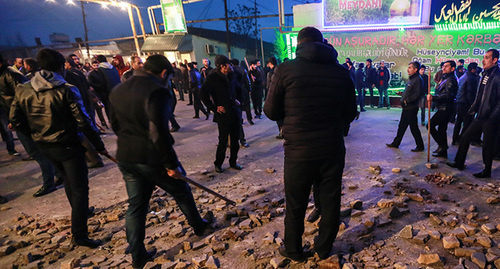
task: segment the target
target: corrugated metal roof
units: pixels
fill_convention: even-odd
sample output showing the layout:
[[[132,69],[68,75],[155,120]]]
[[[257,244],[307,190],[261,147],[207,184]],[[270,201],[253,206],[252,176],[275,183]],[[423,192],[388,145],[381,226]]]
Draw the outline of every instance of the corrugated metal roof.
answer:
[[[192,40],[192,36],[188,34],[183,35],[173,34],[169,34],[165,35],[161,35],[151,36],[147,37],[142,47],[142,51],[145,52],[170,51],[188,52],[193,50]]]

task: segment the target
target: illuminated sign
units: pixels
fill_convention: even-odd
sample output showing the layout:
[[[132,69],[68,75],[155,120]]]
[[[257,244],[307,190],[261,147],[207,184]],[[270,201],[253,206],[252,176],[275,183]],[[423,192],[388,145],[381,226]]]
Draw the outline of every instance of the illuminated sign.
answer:
[[[458,0],[452,0],[446,3],[448,4],[433,3],[432,10],[431,21],[435,26],[436,30],[441,31],[452,31],[475,30],[483,30],[500,29],[500,1],[496,1]]]
[[[187,32],[187,28],[182,4],[182,0],[161,0],[161,7],[164,23],[166,33],[181,32]]]
[[[421,24],[421,16],[423,7],[422,0],[323,0],[323,26],[326,28],[352,28],[356,26],[381,26],[386,25],[397,26],[416,25]]]

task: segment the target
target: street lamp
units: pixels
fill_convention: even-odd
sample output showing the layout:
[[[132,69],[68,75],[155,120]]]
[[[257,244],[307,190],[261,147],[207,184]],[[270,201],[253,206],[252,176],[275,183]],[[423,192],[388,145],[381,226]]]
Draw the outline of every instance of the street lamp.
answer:
[[[135,27],[135,23],[133,18],[132,7],[136,10],[137,15],[139,19],[140,26],[141,28],[143,41],[145,41],[145,31],[142,16],[138,7],[138,6],[133,4],[116,0],[68,0],[68,4],[74,4],[74,1],[82,2],[82,12],[84,17],[84,21],[85,33],[87,37],[87,34],[85,16],[83,12],[83,2],[89,2],[101,4],[106,9],[109,5],[122,8],[127,10],[133,34],[135,44],[137,53],[138,57],[141,55],[141,51],[139,45],[137,34]],[[46,0],[46,2],[55,2],[55,0]],[[88,46],[87,50],[88,51]]]

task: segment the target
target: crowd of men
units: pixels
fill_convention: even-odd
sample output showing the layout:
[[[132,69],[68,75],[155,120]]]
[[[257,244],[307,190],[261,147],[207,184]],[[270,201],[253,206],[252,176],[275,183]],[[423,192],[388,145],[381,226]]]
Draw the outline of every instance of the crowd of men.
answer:
[[[99,135],[110,126],[117,136],[117,163],[126,183],[129,205],[126,217],[126,232],[134,268],[142,268],[156,253],[146,251],[144,244],[146,214],[153,189],[158,186],[173,196],[197,236],[202,236],[210,226],[210,216],[200,217],[188,184],[181,180],[185,171],[173,147],[174,141],[171,133],[181,130],[173,114],[178,100],[184,101],[186,94],[197,120],[203,112],[206,121],[212,116],[218,127],[218,141],[214,164],[215,172],[222,173],[228,144],[230,148],[229,167],[236,170],[244,169],[237,162],[239,146],[248,147],[242,127],[244,110],[250,126],[265,113],[269,119],[277,121],[280,139],[284,139],[284,178],[286,206],[284,245],[278,249],[281,255],[300,262],[307,257],[302,248],[305,215],[311,189],[314,195],[316,219],[320,216],[319,235],[314,244],[314,250],[322,260],[329,257],[338,231],[340,216],[341,185],[346,153],[344,142],[350,123],[364,110],[365,100],[371,107],[390,108],[388,92],[392,74],[381,60],[376,69],[371,58],[357,67],[348,57],[343,65],[339,64],[337,51],[323,37],[319,29],[307,27],[298,32],[297,58],[279,64],[274,56],[268,59],[266,73],[257,59],[249,64],[221,55],[215,57],[213,68],[209,59],[203,59],[203,67],[199,70],[196,62],[170,63],[166,57],[159,55],[149,56],[144,63],[139,56],[132,56],[129,63],[125,63],[122,56],[116,54],[110,64],[102,54],[90,65],[80,63],[78,56],[73,54],[65,58],[59,52],[49,49],[40,50],[35,59],[16,59],[11,67],[0,55],[0,130],[10,155],[19,156],[14,147],[13,130],[29,155],[42,169],[43,185],[33,196],[38,197],[54,191],[63,183],[71,208],[73,244],[95,248],[102,242],[88,238],[87,217],[91,212],[88,201],[88,169],[104,166],[100,155],[109,156]],[[425,147],[418,125],[418,111],[425,108],[426,101],[432,101],[435,113],[427,125],[438,146],[433,156],[448,158],[447,127],[452,118],[455,123],[452,145],[460,145],[455,160],[447,165],[463,170],[469,145],[473,142],[482,143],[484,170],[473,175],[480,178],[491,177],[492,162],[500,147],[500,72],[498,64],[499,50],[489,49],[482,62],[484,71],[480,77],[477,63],[458,69],[455,61],[445,61],[434,79],[436,83],[434,95],[428,94],[426,67],[417,62],[408,63],[409,78],[401,95],[402,112],[397,134],[388,147],[399,148],[408,125],[416,143],[413,153],[424,151]],[[379,91],[378,102],[374,96],[374,87]],[[101,124],[95,122],[96,113]],[[0,196],[0,203],[8,202]]]

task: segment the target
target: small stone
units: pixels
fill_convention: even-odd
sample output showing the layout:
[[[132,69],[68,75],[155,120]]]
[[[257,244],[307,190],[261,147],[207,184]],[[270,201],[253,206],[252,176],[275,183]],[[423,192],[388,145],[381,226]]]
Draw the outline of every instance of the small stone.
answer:
[[[350,190],[355,190],[359,188],[358,185],[354,185],[356,184],[352,185],[349,185],[348,188]]]
[[[435,266],[438,265],[442,266],[443,264],[438,254],[420,254],[420,255],[417,260],[418,263],[424,265],[431,265]]]
[[[469,236],[473,235],[477,233],[477,229],[474,227],[470,225],[464,224],[463,224],[459,227],[463,228],[467,235]]]
[[[484,254],[480,252],[474,252],[471,257],[471,261],[473,262],[481,268],[485,268],[486,266],[486,258]]]
[[[364,213],[363,211],[359,210],[357,210],[353,209],[351,213],[351,217],[359,217],[363,215]]]
[[[190,242],[185,242],[184,241],[183,246],[184,251],[187,251],[192,249],[192,243]]]
[[[72,269],[79,265],[80,263],[80,259],[74,258],[71,259],[66,261],[63,261],[61,264],[61,269]]]
[[[261,187],[257,189],[257,193],[261,193],[260,194],[267,192],[267,190],[263,187]]]
[[[350,202],[350,207],[357,210],[361,210],[363,205],[363,202],[360,200],[357,200]]]
[[[420,194],[416,193],[406,193],[405,195],[410,198],[410,199],[414,201],[421,202],[424,200],[422,196]]]
[[[364,221],[364,223],[365,227],[370,228],[372,228],[375,224],[375,218],[369,218],[368,220]]]
[[[352,209],[353,208],[348,207],[345,207],[341,208],[340,212],[340,216],[343,217],[347,217],[351,215]]]
[[[476,238],[472,237],[467,237],[461,240],[464,241],[462,242],[469,244],[474,244],[476,242]]]
[[[470,213],[471,212],[476,212],[477,211],[477,207],[474,205],[470,205],[468,209]]]
[[[192,260],[193,264],[197,265],[195,266],[203,267],[208,259],[208,256],[206,255],[201,255],[203,256],[193,257]]]
[[[479,250],[476,248],[456,248],[454,252],[454,255],[458,257],[471,257],[471,256],[474,252],[478,252]]]
[[[346,229],[346,225],[342,220],[339,225],[339,231],[344,231]]]
[[[273,168],[267,168],[266,171],[268,174],[272,174],[276,172],[277,171]]]
[[[392,168],[392,173],[401,173],[401,169],[399,168]]]
[[[192,248],[194,250],[198,250],[206,246],[207,244],[203,241],[200,241],[193,243]]]
[[[492,197],[488,197],[486,201],[489,204],[496,204],[500,202],[500,197],[496,196],[490,196]]]
[[[481,226],[481,230],[486,233],[488,234],[492,234],[496,232],[497,230],[494,224],[490,223],[486,223]]]
[[[337,255],[333,255],[326,259],[322,260],[318,262],[318,268],[321,269],[340,269],[340,263],[339,259]]]
[[[221,252],[226,250],[228,246],[228,244],[223,242],[219,242],[215,243],[213,243],[212,242],[211,247],[214,252]]]
[[[443,221],[437,216],[433,214],[431,214],[429,215],[430,221],[430,223],[437,226],[443,223]]]
[[[438,197],[439,200],[444,201],[444,202],[449,201],[449,196],[446,194],[439,194]]]
[[[486,236],[479,236],[475,239],[477,240],[476,242],[485,248],[491,248],[492,246],[492,242],[490,238]]]
[[[342,269],[355,269],[356,267],[351,263],[344,263]]]
[[[395,219],[399,218],[403,216],[403,214],[398,208],[393,206],[390,210],[388,216],[391,219]]]
[[[429,234],[428,233],[424,231],[420,231],[412,240],[414,240],[412,241],[418,244],[425,244],[430,238]]]
[[[215,269],[220,268],[220,263],[217,258],[212,257],[214,256],[209,256],[209,257],[205,263],[205,268],[211,269]]]
[[[407,239],[412,239],[413,237],[413,229],[412,225],[407,225],[398,233],[399,237]]]
[[[429,169],[433,169],[438,167],[438,164],[434,163],[426,163],[426,167]]]
[[[388,208],[394,205],[394,200],[384,198],[380,200],[377,203],[378,207],[383,208]]]
[[[446,249],[451,249],[458,248],[460,247],[460,243],[458,239],[454,236],[445,236],[447,237],[443,237],[442,241],[443,243],[443,247]]]
[[[238,227],[243,230],[253,229],[252,228],[252,224],[253,224],[251,219],[247,219],[245,220],[240,223],[239,223]]]
[[[443,220],[443,222],[447,225],[451,227],[454,227],[458,224],[458,220],[456,216],[450,215],[448,216],[446,216]]]
[[[459,227],[450,232],[449,233],[450,236],[455,236],[459,238],[465,238],[467,235],[465,231],[462,227]]]
[[[376,175],[379,175],[380,174],[382,170],[380,166],[369,166],[369,168],[370,172],[371,172]]]
[[[440,240],[442,238],[442,234],[438,231],[429,231],[429,235],[434,239]]]

